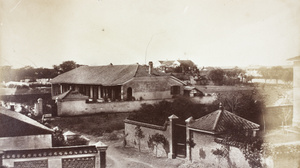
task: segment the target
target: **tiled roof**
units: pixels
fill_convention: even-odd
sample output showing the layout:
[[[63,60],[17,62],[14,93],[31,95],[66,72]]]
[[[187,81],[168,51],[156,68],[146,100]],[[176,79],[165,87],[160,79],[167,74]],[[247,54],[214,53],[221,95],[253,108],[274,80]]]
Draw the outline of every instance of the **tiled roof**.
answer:
[[[149,77],[139,77],[135,78],[132,80],[130,81],[140,82],[153,82],[153,81],[158,85],[171,86],[184,85],[186,84],[182,81],[172,76],[153,76]],[[154,83],[150,83],[152,84]]]
[[[80,67],[67,72],[60,75],[51,80],[51,83],[60,83],[81,84],[100,84],[104,86],[111,86],[120,85],[125,82],[133,78],[135,75],[137,71],[139,65],[110,65],[106,66],[82,66]]]
[[[243,130],[258,129],[259,125],[236,115],[230,112],[225,110],[223,111],[219,109],[194,121],[194,122],[190,124],[190,128],[193,128],[199,130],[215,133],[220,133],[225,131],[230,128],[227,126],[238,128],[245,129]]]
[[[14,111],[8,110],[3,107],[0,107],[0,137],[10,137],[17,136],[34,135],[47,134],[51,134],[53,131],[47,127],[32,119],[22,114],[18,113]]]

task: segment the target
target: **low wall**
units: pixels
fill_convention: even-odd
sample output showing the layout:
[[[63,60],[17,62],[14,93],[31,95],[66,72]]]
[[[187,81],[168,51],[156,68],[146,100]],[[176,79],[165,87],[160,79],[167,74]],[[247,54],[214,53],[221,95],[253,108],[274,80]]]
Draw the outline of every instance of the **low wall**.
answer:
[[[99,150],[96,146],[73,146],[75,147],[70,147],[50,148],[46,149],[24,150],[4,150],[2,154],[2,165],[9,167],[20,168],[71,168],[69,167],[75,168],[79,168],[83,167],[90,168],[102,168],[106,166],[104,164],[106,159],[100,156],[103,151]],[[103,150],[105,151],[107,147]]]
[[[130,112],[136,110],[140,108],[142,104],[146,103],[147,104],[154,104],[159,102],[163,100],[152,100],[132,101],[111,102],[106,102],[88,103],[87,104],[85,100],[75,100],[73,101],[61,101],[57,102],[58,114],[58,116],[65,116],[82,115],[99,113],[104,112]]]
[[[144,138],[142,138],[140,142],[141,144],[141,151],[149,151],[154,153],[155,154],[156,153],[156,149],[154,148],[153,150],[149,148],[148,144],[149,138],[150,137],[155,134],[157,133],[162,134],[170,143],[170,128],[168,124],[167,123],[163,126],[159,126],[150,124],[147,124],[130,120],[125,120],[125,134],[127,134],[126,141],[128,146],[132,146],[136,148],[138,148],[138,140],[136,136],[135,135],[136,127],[139,126],[140,126],[141,131],[143,132]],[[159,157],[167,157],[169,147],[167,148],[167,152],[161,144],[159,146],[158,144],[157,155]]]
[[[26,149],[33,149],[44,148],[48,148],[52,147],[52,141],[51,134],[46,134],[44,135],[35,135],[11,137],[1,137],[0,140],[0,149],[2,150],[6,150],[11,149],[9,150]]]

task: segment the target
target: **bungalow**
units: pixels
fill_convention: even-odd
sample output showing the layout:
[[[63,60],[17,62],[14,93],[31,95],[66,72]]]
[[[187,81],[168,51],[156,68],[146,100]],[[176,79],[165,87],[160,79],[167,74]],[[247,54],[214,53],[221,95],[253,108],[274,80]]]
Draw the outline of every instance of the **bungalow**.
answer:
[[[132,111],[138,109],[141,103],[133,102],[131,103],[127,101],[141,100],[142,101],[155,101],[166,99],[171,99],[175,96],[179,95],[183,95],[185,83],[174,77],[160,72],[153,69],[153,63],[149,61],[149,67],[136,64],[134,65],[113,65],[111,64],[107,66],[82,66],[67,72],[56,77],[50,81],[52,85],[52,99],[56,100],[58,108],[58,115],[72,115],[89,114],[97,112],[121,112]]]
[[[107,146],[101,142],[91,145],[66,146],[58,147],[53,147],[52,138],[53,130],[26,116],[16,112],[8,110],[0,106],[0,167],[6,167],[23,168],[27,167],[34,168],[45,168],[52,167],[61,168],[68,167],[79,168],[83,167],[94,168],[106,168],[106,152]]]
[[[125,132],[127,135],[126,140],[128,145],[137,147],[136,127],[138,127],[144,135],[144,138],[140,139],[140,148],[143,150],[153,150],[153,146],[151,149],[151,138],[158,135],[166,139],[156,146],[155,151],[159,154],[158,156],[163,157],[167,156],[170,158],[186,158],[187,160],[199,162],[214,163],[212,166],[217,167],[221,165],[221,167],[231,167],[234,165],[237,167],[251,167],[245,158],[242,151],[236,145],[226,143],[226,136],[229,135],[229,132],[238,128],[247,137],[251,137],[256,136],[256,132],[259,128],[259,125],[238,116],[228,111],[224,110],[222,106],[219,109],[200,118],[195,120],[191,117],[185,120],[186,125],[179,122],[180,118],[172,114],[163,125],[158,125],[125,119]],[[221,159],[217,151],[227,152],[226,159]],[[230,164],[228,160],[231,160]]]

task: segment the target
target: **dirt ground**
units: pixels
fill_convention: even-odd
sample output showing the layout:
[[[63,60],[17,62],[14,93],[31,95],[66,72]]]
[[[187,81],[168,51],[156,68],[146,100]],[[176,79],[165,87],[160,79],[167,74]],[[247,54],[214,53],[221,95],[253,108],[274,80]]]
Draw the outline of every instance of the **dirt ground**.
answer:
[[[123,142],[122,138],[123,134],[123,130],[119,130],[109,134],[105,134],[101,137],[97,137],[90,135],[84,135],[87,137],[91,140],[89,144],[93,144],[100,140],[108,146],[106,158],[107,158],[107,168],[162,168],[176,168],[185,163],[185,159],[169,159],[165,157],[161,158],[159,158],[148,152],[143,151],[139,152],[136,148],[125,146],[127,147],[123,147]],[[110,135],[113,134],[117,134],[118,140],[108,140]]]

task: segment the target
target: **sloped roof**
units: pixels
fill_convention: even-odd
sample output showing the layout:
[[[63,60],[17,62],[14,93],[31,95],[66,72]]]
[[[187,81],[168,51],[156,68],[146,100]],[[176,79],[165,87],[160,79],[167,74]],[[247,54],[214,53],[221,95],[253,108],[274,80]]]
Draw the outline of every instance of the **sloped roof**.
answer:
[[[300,56],[296,56],[296,57],[291,58],[286,61],[300,61]]]
[[[236,115],[226,110],[223,110],[219,109],[194,121],[194,122],[190,124],[190,128],[193,128],[202,131],[214,133],[220,133],[226,131],[226,129],[229,129],[228,126],[244,129],[244,130],[257,129],[259,128],[259,125]]]
[[[33,135],[50,134],[54,131],[36,121],[22,114],[18,113],[17,112],[8,110],[3,107],[0,107],[0,137],[9,137],[20,136]]]
[[[59,99],[59,100],[63,99],[74,100],[78,100],[80,99],[85,100],[89,98],[89,97],[82,94],[77,91],[76,91],[69,90],[65,92],[56,96],[53,96],[52,100],[53,99]]]
[[[131,80],[129,81],[142,82],[153,82],[153,81],[157,83],[157,84],[161,84],[167,86],[171,86],[184,85],[186,84],[182,81],[172,76],[153,76],[149,77],[138,77]]]
[[[137,71],[139,65],[135,64],[137,65],[119,65],[97,66],[82,66],[62,74],[58,76],[51,80],[51,83],[55,84],[56,83],[60,83],[81,84],[100,84],[104,86],[111,86],[120,85],[125,82],[133,78],[135,75]]]
[[[162,64],[160,65],[168,66],[172,66],[175,61],[158,61]]]

